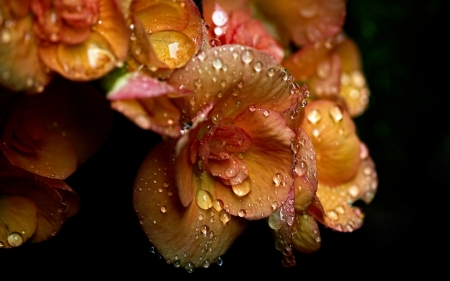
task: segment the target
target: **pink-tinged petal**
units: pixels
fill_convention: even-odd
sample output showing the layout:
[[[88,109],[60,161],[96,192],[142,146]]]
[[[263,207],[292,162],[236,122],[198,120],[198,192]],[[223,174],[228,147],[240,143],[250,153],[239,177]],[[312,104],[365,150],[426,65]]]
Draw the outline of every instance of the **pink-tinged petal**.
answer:
[[[288,38],[298,46],[317,42],[331,36],[335,35],[341,31],[346,15],[346,0],[318,0],[314,1],[308,0],[293,1],[289,0],[274,1],[264,0],[255,0],[251,2],[255,5],[258,12],[262,14],[267,21],[275,24],[280,35],[287,34]]]
[[[118,111],[132,121],[138,126],[143,129],[150,130],[163,135],[173,137],[177,137],[180,135],[181,129],[179,121],[181,113],[178,108],[173,105],[170,99],[167,96],[163,95],[154,98],[134,99],[127,99],[111,101],[111,108]]]
[[[295,154],[295,160],[294,173],[297,177],[302,178],[306,178],[309,183],[316,188],[318,183],[317,173],[316,158],[316,153],[312,142],[310,138],[306,132],[300,126],[296,132],[295,138],[292,142],[292,149]]]
[[[295,190],[294,186],[292,186],[287,199],[282,205],[281,207],[276,210],[269,216],[268,221],[270,227],[275,239],[275,243],[276,249],[280,251],[283,255],[282,264],[287,267],[295,266],[296,263],[294,253],[293,255],[292,235],[294,228],[295,219],[294,196]]]
[[[175,71],[168,80],[171,85],[194,92],[190,98],[177,99],[178,107],[187,109],[187,115],[191,118],[196,116],[211,104],[223,111],[223,118],[233,118],[251,106],[262,107],[281,112],[293,105],[297,102],[297,98],[301,95],[300,91],[295,91],[299,86],[292,81],[292,76],[281,67],[271,55],[253,48],[237,45],[226,45],[199,52],[184,68]]]
[[[187,207],[183,207],[180,202],[175,180],[170,176],[169,167],[174,164],[170,158],[172,147],[164,142],[157,145],[147,156],[140,168],[135,181],[133,196],[133,202],[136,214],[144,231],[151,242],[167,262],[190,271],[198,267],[205,267],[214,262],[227,251],[246,226],[246,220],[231,216],[223,209],[219,201],[213,201],[208,210],[200,208],[198,203],[194,202]],[[205,199],[212,199],[205,194]],[[200,189],[195,191],[200,193]]]
[[[196,54],[200,49],[203,43],[203,20],[201,16],[200,12],[195,2],[191,0],[185,1],[186,7],[190,15],[188,25],[183,29],[183,33],[189,37],[193,41],[195,45],[195,49],[194,53]]]
[[[233,189],[217,181],[215,186],[216,196],[223,201],[226,209],[233,215],[239,215],[251,220],[261,219],[268,216],[276,209],[285,202],[289,191],[293,183],[293,172],[294,157],[291,147],[291,141],[295,136],[294,132],[288,127],[283,116],[276,112],[269,109],[261,108],[255,108],[254,112],[246,110],[234,119],[234,125],[243,129],[251,137],[252,143],[249,149],[241,154],[241,159],[248,165],[248,177],[242,184],[242,189],[248,189],[250,186],[250,191],[247,195],[239,196],[239,186],[233,186]]]
[[[30,15],[20,19],[7,19],[14,20],[15,24],[7,28],[3,23],[1,27],[2,33],[2,40],[0,40],[0,71],[0,84],[14,91],[24,91],[32,93],[42,92],[45,86],[49,83],[53,76],[48,70],[46,66],[39,60],[37,45],[37,40],[33,33],[32,23],[34,18]]]
[[[296,214],[292,240],[294,248],[299,251],[306,254],[312,253],[317,251],[321,246],[321,238],[318,225],[316,220],[308,213],[305,212],[301,214]]]
[[[198,183],[194,178],[195,169],[191,160],[190,150],[188,145],[187,145],[190,138],[189,136],[193,132],[188,132],[190,133],[181,137],[177,143],[177,153],[174,165],[175,165],[175,179],[180,201],[182,206],[186,207],[190,205],[194,197],[194,185]],[[209,181],[209,178],[204,179]]]
[[[8,248],[20,246],[28,240],[35,232],[37,224],[37,218],[36,216],[37,210],[36,206],[31,199],[19,196],[9,196],[4,194],[0,188],[0,248]]]
[[[114,82],[112,89],[108,93],[107,98],[110,100],[131,99],[136,98],[140,99],[144,98],[148,98],[171,94],[172,95],[178,94],[179,95],[189,94],[189,91],[177,89],[165,82],[151,77],[140,72],[132,72],[126,74],[122,76]]]
[[[327,100],[317,100],[310,103],[305,110],[305,119],[303,120],[302,127],[311,138],[316,154],[316,161],[319,183],[334,186],[341,184],[354,177],[359,166],[360,162],[360,142],[355,130],[355,125],[349,114],[335,103]]]
[[[99,24],[95,24],[94,31],[102,36],[108,42],[113,54],[117,61],[119,63],[124,61],[128,53],[130,32],[125,19],[125,15],[120,8],[120,4],[118,4],[124,0],[101,0],[99,10]]]

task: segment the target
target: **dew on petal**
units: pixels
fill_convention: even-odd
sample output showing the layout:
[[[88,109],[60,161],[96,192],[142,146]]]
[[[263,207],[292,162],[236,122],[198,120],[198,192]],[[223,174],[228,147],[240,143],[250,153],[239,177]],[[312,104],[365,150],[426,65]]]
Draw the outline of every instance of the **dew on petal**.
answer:
[[[206,210],[210,209],[212,207],[213,199],[212,195],[207,191],[202,189],[200,189],[197,191],[196,200],[197,204],[199,207],[200,208]]]
[[[166,205],[165,207],[163,204],[163,207],[162,205],[160,209],[161,213],[166,213],[167,211]]]
[[[222,209],[219,214],[219,218],[222,223],[224,224],[228,223],[231,219],[231,215],[223,209]]]
[[[8,235],[7,240],[8,244],[12,247],[16,247],[20,246],[24,243],[24,239],[22,235],[20,233],[16,232],[13,232]]]
[[[248,64],[253,61],[254,56],[253,52],[249,50],[246,50],[242,52],[241,57],[242,62],[245,62],[243,63]]]
[[[314,124],[318,123],[321,119],[321,114],[319,110],[316,109],[312,109],[307,115],[307,120],[313,124]]]
[[[281,173],[277,173],[273,176],[273,180],[275,187],[277,187],[283,184],[285,184],[285,180],[283,174]]]
[[[338,106],[333,106],[329,111],[329,113],[333,121],[338,122],[342,120],[343,118],[343,114],[341,110]]]
[[[218,199],[217,199],[213,201],[213,206],[216,211],[220,212],[223,208],[224,204],[222,200]]]
[[[217,58],[212,61],[212,65],[216,70],[220,70],[223,66],[223,62],[222,59],[218,58]]]
[[[210,230],[210,229],[208,225],[202,225],[200,229],[200,230],[205,236]]]
[[[293,83],[289,85],[289,90],[290,94],[299,94],[300,92],[300,87],[297,83]]]
[[[274,68],[269,68],[267,72],[267,74],[269,77],[273,77],[274,76],[276,72]]]
[[[195,266],[192,262],[187,262],[184,267],[187,272],[190,273],[194,272]]]
[[[245,209],[240,209],[238,212],[238,216],[241,217],[245,217],[247,212],[246,211]]]
[[[263,67],[263,64],[259,61],[255,63],[254,65],[254,69],[257,73],[258,72],[262,71]]]

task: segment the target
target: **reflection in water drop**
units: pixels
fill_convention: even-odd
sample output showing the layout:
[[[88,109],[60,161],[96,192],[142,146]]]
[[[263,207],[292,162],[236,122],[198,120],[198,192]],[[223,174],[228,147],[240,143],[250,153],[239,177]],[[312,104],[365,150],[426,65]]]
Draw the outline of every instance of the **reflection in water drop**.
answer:
[[[24,239],[22,235],[20,233],[16,232],[13,232],[9,234],[7,238],[8,244],[12,247],[17,247],[22,245],[24,241]]]

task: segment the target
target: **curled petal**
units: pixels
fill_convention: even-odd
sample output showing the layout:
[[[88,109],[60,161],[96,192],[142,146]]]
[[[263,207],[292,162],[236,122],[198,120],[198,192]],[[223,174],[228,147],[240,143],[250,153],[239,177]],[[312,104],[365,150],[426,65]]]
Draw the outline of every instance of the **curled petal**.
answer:
[[[192,270],[197,267],[207,266],[211,263],[215,262],[224,254],[246,226],[245,220],[230,215],[221,208],[221,204],[205,204],[210,207],[206,211],[196,203],[184,208],[181,204],[177,192],[176,182],[168,175],[167,170],[171,163],[170,156],[172,147],[165,143],[160,143],[149,153],[140,168],[134,185],[133,200],[135,211],[146,234],[158,251],[168,262],[180,267]],[[212,198],[206,192],[204,197],[206,201]],[[206,208],[204,203],[202,206]]]
[[[288,33],[289,38],[298,46],[314,43],[336,34],[341,31],[346,15],[346,0],[318,0],[314,1],[308,0],[295,1],[287,0],[278,1],[260,0],[255,0],[251,2],[254,3],[258,11],[264,16],[267,21],[275,23],[280,34]]]
[[[303,120],[302,127],[311,138],[316,154],[318,177],[320,183],[334,186],[344,183],[354,176],[360,164],[360,141],[356,134],[354,123],[349,114],[335,103],[327,100],[319,100],[311,102],[306,108],[305,113],[305,119]]]
[[[311,215],[306,212],[302,214],[296,214],[294,229],[292,240],[294,248],[299,251],[306,254],[316,252],[321,246],[321,238],[318,225],[316,220]]]
[[[291,91],[293,83],[292,76],[282,68],[272,56],[264,52],[252,48],[239,45],[226,45],[199,52],[183,69],[176,70],[167,81],[176,87],[193,91],[193,96],[176,100],[181,108],[187,108],[187,115],[191,118],[195,117],[207,107],[213,104],[223,112],[223,118],[233,118],[251,106],[262,107],[281,112],[297,102],[300,91]]]
[[[247,194],[242,197],[236,187],[232,189],[228,186],[216,181],[216,194],[224,203],[226,208],[231,214],[242,216],[250,220],[260,219],[268,216],[276,209],[283,204],[293,183],[293,176],[292,172],[294,160],[292,151],[290,147],[291,140],[294,136],[294,132],[288,127],[283,116],[276,112],[269,109],[261,108],[255,108],[254,112],[246,110],[239,115],[234,121],[235,126],[242,128],[251,137],[252,143],[249,149],[242,153],[240,158],[248,165],[248,177],[243,183],[243,188],[252,190]]]

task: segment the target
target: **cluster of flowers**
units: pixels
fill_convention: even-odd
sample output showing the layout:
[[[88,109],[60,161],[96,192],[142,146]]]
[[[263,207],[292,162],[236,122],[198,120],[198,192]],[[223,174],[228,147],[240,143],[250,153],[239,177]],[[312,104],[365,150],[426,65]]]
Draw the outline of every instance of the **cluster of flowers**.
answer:
[[[0,1],[0,131],[0,248],[17,247],[26,242],[40,242],[56,235],[66,219],[76,214],[80,205],[80,197],[64,181],[103,144],[112,125],[113,111],[119,112],[140,128],[161,134],[163,140],[152,148],[139,169],[134,183],[133,204],[144,233],[166,261],[189,272],[218,261],[252,220],[266,220],[285,267],[295,266],[294,250],[308,254],[317,251],[321,244],[319,224],[340,232],[350,232],[362,226],[364,213],[352,204],[359,199],[368,203],[373,199],[378,185],[376,172],[367,147],[359,138],[352,118],[361,115],[367,107],[369,96],[357,46],[342,30],[346,14],[346,0],[202,0],[199,6],[192,0],[46,0]]]

